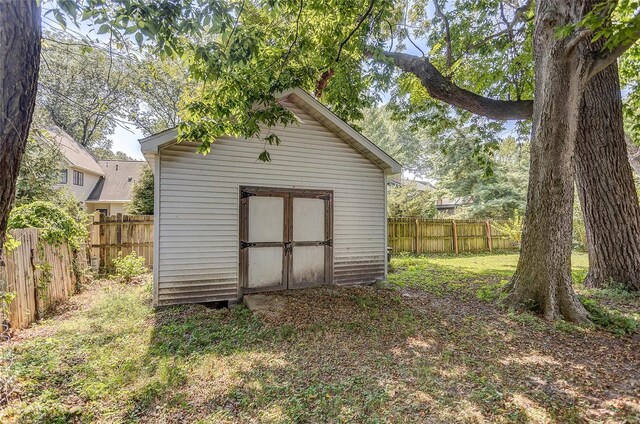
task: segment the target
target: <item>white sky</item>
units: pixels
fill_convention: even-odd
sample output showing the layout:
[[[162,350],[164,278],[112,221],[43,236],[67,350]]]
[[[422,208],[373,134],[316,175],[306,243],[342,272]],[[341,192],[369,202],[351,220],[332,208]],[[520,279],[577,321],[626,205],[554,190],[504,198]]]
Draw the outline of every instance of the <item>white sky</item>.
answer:
[[[144,158],[141,152],[138,140],[144,137],[141,131],[136,128],[133,124],[129,124],[127,129],[118,126],[113,134],[108,137],[113,143],[112,150],[115,151],[122,151],[134,159],[143,160]]]

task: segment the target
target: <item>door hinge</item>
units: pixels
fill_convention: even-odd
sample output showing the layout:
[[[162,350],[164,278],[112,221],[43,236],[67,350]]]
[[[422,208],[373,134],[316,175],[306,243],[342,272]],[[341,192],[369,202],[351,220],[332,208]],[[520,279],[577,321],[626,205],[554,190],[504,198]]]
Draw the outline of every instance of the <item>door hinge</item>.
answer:
[[[333,240],[331,239],[326,240],[321,242],[320,241],[318,245],[327,246],[333,246]]]
[[[322,195],[318,197],[319,199],[326,200],[326,201],[330,200],[331,196],[330,194],[324,194],[326,195]]]
[[[245,198],[253,196],[255,196],[255,193],[249,192],[250,191],[241,190],[241,198]]]
[[[256,243],[244,242],[246,241],[240,241],[240,248],[241,250],[246,248],[248,247],[252,247],[256,245]]]

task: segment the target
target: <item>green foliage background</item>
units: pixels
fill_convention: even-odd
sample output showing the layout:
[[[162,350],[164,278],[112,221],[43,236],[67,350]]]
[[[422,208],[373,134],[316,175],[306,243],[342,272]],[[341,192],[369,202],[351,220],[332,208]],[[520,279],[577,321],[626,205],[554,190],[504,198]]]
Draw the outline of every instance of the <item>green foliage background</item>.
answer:
[[[154,176],[151,168],[146,164],[141,171],[140,178],[134,185],[133,190],[133,199],[127,208],[127,212],[134,215],[154,215]]]
[[[37,228],[41,231],[42,238],[51,244],[58,245],[66,241],[73,248],[79,248],[81,243],[88,238],[87,222],[80,222],[60,207],[50,202],[40,201],[36,201],[31,203],[16,207],[12,210],[9,218],[8,229]]]

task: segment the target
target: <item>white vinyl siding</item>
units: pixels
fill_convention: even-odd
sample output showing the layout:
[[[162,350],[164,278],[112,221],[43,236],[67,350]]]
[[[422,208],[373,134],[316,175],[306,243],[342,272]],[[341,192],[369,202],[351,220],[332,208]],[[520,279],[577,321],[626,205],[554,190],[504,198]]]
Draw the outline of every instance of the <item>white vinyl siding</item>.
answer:
[[[338,284],[369,281],[385,277],[385,178],[381,169],[293,102],[287,100],[285,104],[303,123],[276,130],[282,141],[280,146],[266,146],[271,155],[271,163],[260,162],[256,159],[265,146],[263,142],[223,138],[215,142],[209,155],[203,156],[195,152],[197,145],[192,143],[174,144],[161,149],[159,166],[158,226],[157,304],[164,304],[231,299],[238,297],[239,186],[252,186],[334,190],[334,282]]]

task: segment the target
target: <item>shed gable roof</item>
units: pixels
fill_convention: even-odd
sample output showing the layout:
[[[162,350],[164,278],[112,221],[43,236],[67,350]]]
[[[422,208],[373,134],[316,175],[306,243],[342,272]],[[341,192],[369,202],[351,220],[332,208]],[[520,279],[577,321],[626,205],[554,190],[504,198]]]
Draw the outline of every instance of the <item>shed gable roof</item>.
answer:
[[[302,89],[296,88],[283,93],[278,97],[282,99],[287,97],[356,149],[362,155],[381,168],[385,174],[396,174],[401,172],[401,165],[394,159],[368,139],[350,126],[309,94]],[[139,140],[143,154],[156,154],[162,146],[175,142],[177,135],[177,128],[172,128]]]

